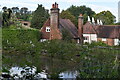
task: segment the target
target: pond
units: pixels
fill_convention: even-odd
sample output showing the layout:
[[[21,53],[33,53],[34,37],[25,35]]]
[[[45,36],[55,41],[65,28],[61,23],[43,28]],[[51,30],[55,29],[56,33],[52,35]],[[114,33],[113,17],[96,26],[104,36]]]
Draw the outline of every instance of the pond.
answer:
[[[3,75],[2,73],[3,77],[5,75],[10,75],[10,78],[17,78],[15,79],[19,78],[21,80],[21,78],[23,79],[27,77],[25,76],[31,75],[32,79],[30,80],[40,80],[36,78],[53,79],[73,79],[73,80],[77,78],[79,76],[79,72],[77,70],[78,66],[77,63],[73,62],[73,61],[58,59],[56,59],[44,56],[37,57],[33,57],[28,55],[22,56],[24,55],[19,56],[15,55],[2,55],[4,56],[3,59],[3,63],[5,60],[5,63],[3,65]]]
[[[7,74],[7,79],[9,76],[10,80],[13,80],[11,79],[15,78],[15,80],[38,80],[42,79],[51,80],[74,80],[82,78],[118,78],[119,76],[118,68],[119,66],[113,61],[112,63],[112,59],[114,59],[113,54],[111,58],[108,56],[109,58],[106,57],[106,59],[104,58],[100,58],[98,59],[97,57],[89,55],[79,56],[75,58],[67,59],[62,59],[55,57],[53,59],[53,57],[37,55],[30,54],[26,55],[22,54],[14,54],[10,53],[12,54],[3,54],[3,59],[2,72],[3,70],[2,74],[1,78],[3,78],[2,76],[6,76]]]
[[[36,74],[37,70],[36,67],[31,67],[27,66],[25,67],[12,67],[9,71],[9,73],[5,72],[2,73],[1,79],[11,79],[20,80],[24,80],[28,79],[31,80],[35,80],[46,79],[47,80],[51,78],[51,75],[50,74],[45,71],[47,70],[42,70],[41,72],[37,73]],[[55,75],[59,76],[55,78],[58,79],[64,79],[62,80],[66,79],[64,80],[69,79],[75,80],[78,75],[79,75],[78,71],[65,71],[63,72],[62,72],[58,74]]]

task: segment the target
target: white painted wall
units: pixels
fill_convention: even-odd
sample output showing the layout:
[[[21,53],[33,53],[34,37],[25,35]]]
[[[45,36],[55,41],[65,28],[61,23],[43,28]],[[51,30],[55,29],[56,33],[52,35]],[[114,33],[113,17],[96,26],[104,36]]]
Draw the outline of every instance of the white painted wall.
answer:
[[[91,43],[93,41],[97,42],[97,34],[83,34],[83,37],[88,37],[88,40],[84,40],[84,44],[86,41],[87,43]]]
[[[119,45],[119,39],[114,39],[114,45]]]

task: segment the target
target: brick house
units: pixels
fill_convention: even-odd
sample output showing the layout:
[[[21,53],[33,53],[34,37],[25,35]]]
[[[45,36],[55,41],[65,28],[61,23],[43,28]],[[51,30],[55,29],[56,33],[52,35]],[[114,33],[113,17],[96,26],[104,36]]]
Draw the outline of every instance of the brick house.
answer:
[[[90,43],[99,41],[103,41],[105,43],[109,45],[117,45],[119,44],[120,34],[120,25],[103,25],[101,21],[97,20],[97,22],[96,24],[94,18],[92,18],[92,22],[91,22],[89,17],[88,16],[88,20],[86,24],[84,26],[83,23],[83,18],[82,14],[79,15],[78,20],[78,28],[68,19],[63,19],[59,18],[59,11],[58,4],[56,3],[52,5],[50,17],[44,24],[40,31],[41,31],[42,35],[41,42],[48,40],[58,39],[62,39],[63,35],[62,29],[63,30],[67,30],[75,41],[78,43]]]
[[[59,18],[59,11],[58,4],[56,3],[52,5],[50,17],[44,24],[40,31],[41,31],[42,35],[41,42],[48,40],[58,39],[62,39],[63,34],[62,36],[63,33],[62,30],[67,30],[75,41],[79,41],[78,32],[77,27],[68,19],[63,19]]]
[[[83,31],[84,43],[87,43],[85,42],[89,43],[93,42],[94,40],[94,42],[101,41],[111,46],[114,45],[119,45],[120,33],[120,25],[99,25],[95,23],[95,24],[92,23],[88,21],[84,26],[83,24]]]
[[[103,25],[98,27],[98,31],[99,35],[98,33],[97,38],[98,41],[102,41],[107,44],[112,46],[113,45],[119,45],[120,35],[120,25]]]
[[[98,32],[97,34],[97,29],[99,25],[95,25],[93,24],[89,21],[84,25],[83,26],[83,31],[84,43],[88,43],[97,42],[97,36]]]

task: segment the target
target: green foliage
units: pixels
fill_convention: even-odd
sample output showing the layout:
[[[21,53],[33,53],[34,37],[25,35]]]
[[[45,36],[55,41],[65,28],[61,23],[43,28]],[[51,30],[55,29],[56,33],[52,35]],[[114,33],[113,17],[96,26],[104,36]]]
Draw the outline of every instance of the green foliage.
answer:
[[[73,43],[66,41],[68,42],[61,40],[51,40],[53,41],[43,42],[43,49],[45,49],[48,54],[47,55],[51,57],[56,57],[62,59],[60,58],[65,59],[70,59],[70,57],[80,52],[74,50],[79,48],[77,47],[79,46],[75,46],[77,45]]]
[[[115,20],[115,16],[109,11],[103,11],[95,15],[96,19],[102,20],[103,24],[106,25],[114,24]]]
[[[40,32],[37,30],[33,30],[29,29],[31,30],[26,29],[28,30],[20,29],[3,29],[2,32],[2,37],[3,51],[6,50],[4,51],[15,52],[13,51],[20,53],[18,52],[23,53],[31,53],[29,54],[34,53],[38,52],[40,47],[38,47],[38,42],[40,38]]]
[[[15,15],[17,19],[20,19],[24,21],[31,21],[32,12],[27,10],[29,9],[27,7],[23,7],[20,9],[17,7],[12,7],[12,10]]]
[[[9,26],[10,24],[10,20],[12,12],[12,11],[9,7],[8,10],[6,6],[6,8],[3,7],[4,12],[2,14],[2,19],[3,17],[2,24],[4,26]]]
[[[84,58],[82,58],[79,60],[84,62],[80,65],[82,65],[82,68],[80,68],[80,77],[83,78],[118,78],[119,74],[118,73],[118,69],[116,65],[118,65],[118,63],[114,63],[115,59],[115,57],[116,53],[112,51],[111,52],[110,54],[108,50],[102,50],[96,49],[94,50],[98,53],[91,54],[93,53],[87,54],[87,55],[83,57],[84,56],[80,56]]]
[[[38,4],[38,6],[34,13],[33,12],[33,16],[31,22],[31,26],[32,28],[41,29],[41,28],[46,20],[48,19],[49,15],[47,10],[45,10],[45,8],[41,5]]]
[[[87,46],[92,48],[95,47],[99,46],[103,47],[107,47],[110,46],[106,44],[101,41],[97,42],[92,42],[91,44],[87,44]]]
[[[120,25],[120,22],[119,22],[114,25]]]
[[[77,17],[81,14],[85,15],[84,16],[84,23],[88,22],[87,21],[87,16],[93,17],[95,14],[94,10],[93,12],[92,9],[83,5],[84,6],[76,6],[72,5],[71,7],[67,9],[70,13],[76,17],[77,20],[79,18]]]
[[[64,19],[70,19],[77,27],[77,18],[76,20],[75,16],[74,16],[68,11],[64,11],[64,10],[60,13],[60,17]]]
[[[71,70],[75,70],[79,71],[80,75],[79,78],[118,78],[119,76],[118,70],[119,62],[119,60],[115,58],[120,52],[119,50],[103,49],[92,47],[97,45],[102,46],[107,46],[100,42],[98,43],[94,43],[84,46],[79,45],[79,44],[68,42],[61,40],[56,40],[46,41],[41,43],[38,41],[39,37],[39,31],[31,30],[12,30],[4,29],[3,32],[3,63],[4,67],[6,63],[7,67],[9,63],[10,67],[12,65],[19,65],[23,66],[27,64],[28,65],[35,65],[40,70],[44,69],[47,64],[48,72],[50,72],[51,78],[57,78],[59,73],[59,72],[64,71]],[[41,60],[41,56],[45,56],[50,58],[50,60],[46,58],[43,59],[45,60]],[[30,42],[30,41],[36,46],[33,47]],[[61,61],[62,62],[57,62],[58,60],[59,58]],[[5,71],[7,70],[2,70]]]

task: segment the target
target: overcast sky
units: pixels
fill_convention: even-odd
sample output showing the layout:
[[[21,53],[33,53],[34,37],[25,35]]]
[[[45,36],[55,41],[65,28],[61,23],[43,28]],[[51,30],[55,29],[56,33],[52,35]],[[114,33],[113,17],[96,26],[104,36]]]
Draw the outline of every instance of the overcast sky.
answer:
[[[85,6],[89,7],[97,13],[102,12],[100,11],[106,10],[104,11],[108,10],[112,12],[112,14],[116,16],[117,19],[118,17],[118,3],[120,0],[0,0],[0,6],[1,4],[0,9],[0,11],[3,6],[11,7],[9,8],[14,7],[20,7],[18,8],[24,7],[28,7],[28,9],[33,11],[37,8],[37,4],[43,4],[43,5],[46,9],[50,9],[52,4],[55,2],[57,2],[59,5],[59,7],[62,11],[64,8],[64,10],[68,8],[72,5],[80,6],[83,5],[87,5]]]

